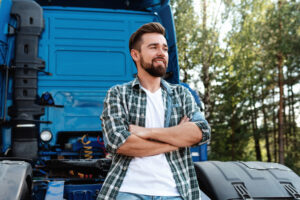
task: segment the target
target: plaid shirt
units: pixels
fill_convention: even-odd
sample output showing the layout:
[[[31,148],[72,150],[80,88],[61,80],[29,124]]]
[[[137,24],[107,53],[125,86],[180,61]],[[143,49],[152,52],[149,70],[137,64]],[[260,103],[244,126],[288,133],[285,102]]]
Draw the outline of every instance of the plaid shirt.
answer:
[[[112,164],[108,174],[99,194],[96,200],[111,200],[115,199],[117,195],[126,174],[129,164],[133,157],[121,155],[116,153],[117,149],[122,145],[131,134],[128,130],[130,124],[134,124],[140,126],[145,127],[146,108],[146,93],[141,89],[138,77],[131,82],[115,86],[108,91],[104,104],[104,108],[101,117],[104,136],[104,141],[107,151],[112,154]],[[168,105],[171,109],[171,113],[169,122],[169,126],[176,126],[185,115],[189,117],[202,131],[202,139],[199,144],[206,143],[210,138],[210,127],[195,102],[193,97],[186,87],[178,85],[172,85],[163,80],[161,81],[163,101],[165,109],[165,120],[167,120],[167,112]],[[185,147],[171,152],[165,153],[166,157],[171,169],[179,194],[186,200],[193,200],[200,199],[200,193],[196,175],[193,164],[189,147]],[[171,100],[172,109],[169,105],[168,95]]]

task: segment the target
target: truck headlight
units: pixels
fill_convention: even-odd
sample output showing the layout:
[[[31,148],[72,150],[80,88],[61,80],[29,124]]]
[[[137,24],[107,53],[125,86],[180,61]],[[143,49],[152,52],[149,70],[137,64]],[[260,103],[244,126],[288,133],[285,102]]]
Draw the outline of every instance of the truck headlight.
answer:
[[[50,131],[46,130],[44,132],[43,130],[40,134],[40,139],[44,142],[49,142],[52,138],[52,133]]]

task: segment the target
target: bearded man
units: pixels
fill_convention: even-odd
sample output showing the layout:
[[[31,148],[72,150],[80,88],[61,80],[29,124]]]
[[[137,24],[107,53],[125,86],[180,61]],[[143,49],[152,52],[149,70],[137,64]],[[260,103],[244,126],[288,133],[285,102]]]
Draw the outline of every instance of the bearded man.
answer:
[[[207,142],[210,138],[210,130],[209,125],[200,111],[191,94],[185,87],[168,83],[161,78],[165,75],[168,64],[168,47],[163,26],[158,23],[149,23],[144,25],[131,35],[129,43],[130,53],[137,68],[137,77],[131,82],[112,87],[108,92],[104,102],[104,108],[101,117],[105,143],[107,151],[112,154],[112,165],[97,199],[118,200],[156,199],[167,200],[200,200],[200,193],[189,147]]]

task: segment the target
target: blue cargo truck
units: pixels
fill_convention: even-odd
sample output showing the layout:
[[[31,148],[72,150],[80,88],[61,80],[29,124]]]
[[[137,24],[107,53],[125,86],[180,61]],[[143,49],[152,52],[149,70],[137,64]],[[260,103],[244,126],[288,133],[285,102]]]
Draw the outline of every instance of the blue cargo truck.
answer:
[[[143,24],[150,22],[160,22],[166,29],[169,52],[169,65],[165,79],[171,83],[180,84],[174,24],[168,0],[90,0],[86,1],[40,0],[0,0],[0,194],[0,199],[10,200],[21,199],[75,199],[95,199],[110,167],[110,156],[105,150],[99,117],[102,111],[104,98],[108,89],[114,85],[130,81],[136,74],[136,69],[128,50],[128,41],[131,34]],[[300,182],[298,176],[286,167],[275,163],[243,162],[220,162],[216,161],[198,162],[207,160],[206,145],[190,149],[197,172],[200,188],[213,199],[242,199],[265,196],[269,198],[277,196],[288,199],[299,198]],[[259,190],[255,193],[247,192],[256,190],[254,182],[257,179],[261,185],[276,184],[270,189],[271,193],[266,195],[264,190]],[[276,177],[271,182],[269,176]],[[276,188],[279,183],[281,189]],[[199,99],[195,96],[200,106]]]

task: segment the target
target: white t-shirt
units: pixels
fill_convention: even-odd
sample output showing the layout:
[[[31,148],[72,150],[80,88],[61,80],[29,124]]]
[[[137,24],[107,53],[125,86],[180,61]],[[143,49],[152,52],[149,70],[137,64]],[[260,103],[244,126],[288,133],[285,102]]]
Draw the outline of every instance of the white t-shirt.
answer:
[[[180,196],[176,187],[176,184],[172,174],[171,169],[164,154],[159,154],[159,155],[143,157],[136,157],[132,159],[129,166],[125,177],[120,189],[121,192],[127,192],[141,194],[145,195],[160,196]],[[164,128],[164,116],[165,114],[161,88],[153,93],[143,88],[147,95],[146,117],[146,121],[145,128]]]

